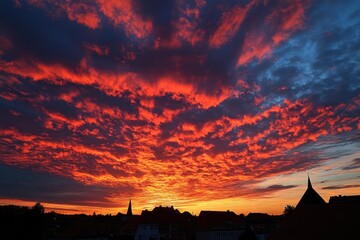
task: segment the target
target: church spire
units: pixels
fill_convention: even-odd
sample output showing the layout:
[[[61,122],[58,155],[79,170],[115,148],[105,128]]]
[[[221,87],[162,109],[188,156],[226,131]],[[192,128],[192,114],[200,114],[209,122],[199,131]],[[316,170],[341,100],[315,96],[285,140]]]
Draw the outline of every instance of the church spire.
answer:
[[[132,212],[131,199],[130,199],[127,212],[127,216],[132,216]]]
[[[319,204],[325,204],[325,202],[321,196],[313,189],[310,179],[309,174],[308,176],[308,185],[306,190],[304,194],[300,200],[296,207],[297,208],[300,206],[310,205]]]
[[[309,173],[308,175],[308,189],[312,188],[312,185],[310,180]]]

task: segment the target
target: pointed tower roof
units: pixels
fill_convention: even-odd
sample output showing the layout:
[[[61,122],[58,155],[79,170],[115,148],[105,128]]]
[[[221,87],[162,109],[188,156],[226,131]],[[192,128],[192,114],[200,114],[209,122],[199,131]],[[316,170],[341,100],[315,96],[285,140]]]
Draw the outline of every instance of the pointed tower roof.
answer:
[[[308,176],[308,188],[312,188],[312,186],[309,175]]]
[[[308,185],[307,189],[302,197],[296,207],[307,205],[321,204],[325,204],[325,202],[323,198],[313,189],[310,179],[309,175],[308,178]]]
[[[130,199],[127,212],[127,216],[132,216],[132,212],[131,199]]]

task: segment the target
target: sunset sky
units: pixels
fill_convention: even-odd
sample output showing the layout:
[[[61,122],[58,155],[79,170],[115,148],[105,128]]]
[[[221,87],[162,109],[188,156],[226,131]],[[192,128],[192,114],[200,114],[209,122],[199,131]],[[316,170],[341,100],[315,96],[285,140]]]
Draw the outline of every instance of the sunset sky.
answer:
[[[237,213],[264,212],[279,215],[287,204],[296,205],[306,188],[308,173],[317,192],[328,202],[330,196],[360,194],[360,2],[356,0],[277,0],[240,0],[234,1],[192,0],[123,0],[65,1],[49,0],[2,0],[0,4],[0,205],[14,204],[31,206],[40,201],[47,210],[65,213],[125,213],[129,199],[132,199],[134,214],[159,205],[170,206],[196,214],[201,210],[232,210]]]

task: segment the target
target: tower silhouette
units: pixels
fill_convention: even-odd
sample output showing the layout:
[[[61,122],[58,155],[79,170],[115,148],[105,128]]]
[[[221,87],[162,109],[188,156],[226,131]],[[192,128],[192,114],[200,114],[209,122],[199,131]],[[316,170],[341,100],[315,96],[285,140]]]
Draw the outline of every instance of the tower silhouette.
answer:
[[[127,212],[127,216],[132,216],[132,212],[131,199],[130,199]]]
[[[308,185],[307,189],[302,197],[296,207],[307,205],[321,204],[325,204],[325,202],[321,196],[313,189],[310,179],[309,175],[308,178]]]

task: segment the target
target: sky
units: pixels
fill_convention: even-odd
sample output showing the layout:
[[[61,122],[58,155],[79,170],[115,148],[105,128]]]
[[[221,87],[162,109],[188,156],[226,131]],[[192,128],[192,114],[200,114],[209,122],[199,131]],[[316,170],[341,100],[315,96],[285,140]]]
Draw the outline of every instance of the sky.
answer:
[[[0,5],[0,205],[10,204],[31,206],[40,201],[47,210],[65,213],[124,213],[131,198],[134,214],[159,205],[170,206],[196,214],[201,210],[232,210],[237,213],[262,212],[279,215],[287,204],[296,205],[305,191],[308,173],[316,190],[327,202],[331,195],[360,195],[360,2],[356,0],[236,0],[219,1],[209,0],[125,0],[64,1],[48,0],[4,0]]]

